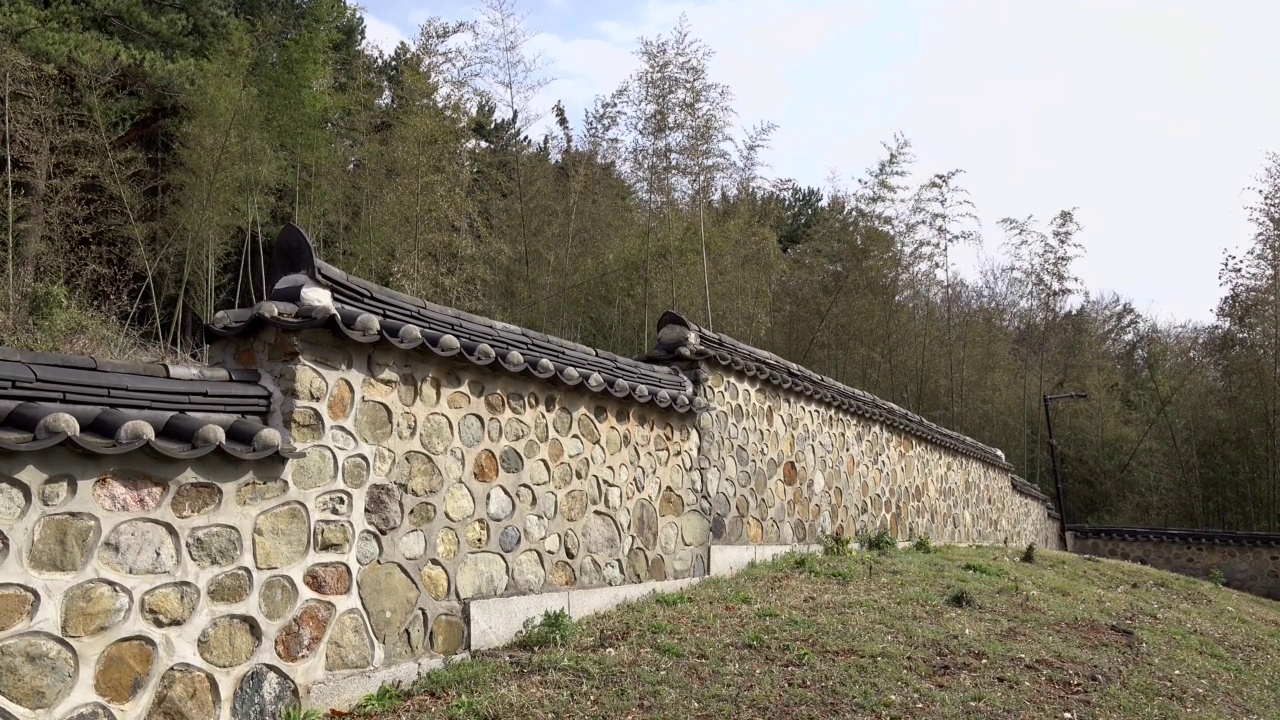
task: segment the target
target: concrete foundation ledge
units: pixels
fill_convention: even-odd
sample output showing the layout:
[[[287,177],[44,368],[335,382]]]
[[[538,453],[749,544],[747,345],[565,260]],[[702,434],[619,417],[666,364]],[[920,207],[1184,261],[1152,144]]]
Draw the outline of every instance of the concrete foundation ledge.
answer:
[[[777,545],[711,545],[710,550],[709,566],[712,576],[730,575],[736,573],[754,562],[763,562],[792,551],[806,553],[821,553],[821,545],[787,544]]]
[[[606,611],[626,603],[634,602],[657,592],[674,592],[698,582],[701,578],[682,579],[583,589],[532,595],[476,600],[469,603],[471,650],[484,650],[503,646],[514,640],[528,620],[539,618],[547,611],[565,610],[575,620],[600,612]]]
[[[433,656],[414,663],[407,663],[346,676],[326,680],[312,684],[307,690],[307,697],[303,699],[303,706],[322,709],[347,709],[353,707],[364,697],[375,692],[383,685],[403,686],[414,682],[424,673],[444,667],[446,658]],[[468,652],[448,658],[448,662],[468,660]]]

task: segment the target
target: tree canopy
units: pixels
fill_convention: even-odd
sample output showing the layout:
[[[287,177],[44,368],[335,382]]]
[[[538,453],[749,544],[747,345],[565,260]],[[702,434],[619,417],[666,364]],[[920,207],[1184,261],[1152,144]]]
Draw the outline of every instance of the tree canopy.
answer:
[[[630,356],[647,350],[660,311],[674,308],[696,321],[897,403],[1003,450],[1022,476],[1050,488],[1041,395],[1084,390],[1090,400],[1055,409],[1070,521],[1280,530],[1280,155],[1265,156],[1249,209],[1255,232],[1247,252],[1224,259],[1217,319],[1204,324],[1157,322],[1120,296],[1089,291],[1074,274],[1089,213],[1066,204],[998,222],[1001,252],[970,278],[955,271],[954,249],[981,242],[982,233],[960,169],[920,169],[908,138],[890,138],[873,166],[818,187],[770,175],[761,158],[774,128],[767,120],[738,117],[732,89],[712,77],[713,52],[686,21],[636,44],[636,72],[589,107],[537,106],[550,77],[514,0],[488,0],[472,21],[427,20],[411,40],[384,54],[368,44],[357,7],[344,0],[11,0],[0,18],[5,217],[0,342],[35,349],[104,354],[199,357],[202,323],[219,310],[264,298],[266,244],[286,221],[300,224],[331,263],[400,290]]]

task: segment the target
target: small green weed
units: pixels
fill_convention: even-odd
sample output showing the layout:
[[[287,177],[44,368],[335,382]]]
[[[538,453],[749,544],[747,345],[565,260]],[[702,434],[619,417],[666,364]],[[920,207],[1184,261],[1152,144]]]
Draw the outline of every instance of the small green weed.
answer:
[[[463,696],[450,703],[446,711],[449,718],[453,718],[459,720],[465,720],[471,718],[483,717],[485,709],[486,703],[482,698],[475,697]]]
[[[745,645],[752,648],[759,648],[764,644],[765,638],[763,634],[758,632],[753,631],[746,634]]]
[[[469,689],[478,687],[487,682],[500,667],[491,661],[479,659],[449,661],[443,668],[426,673],[413,683],[411,690],[413,694],[443,694],[448,692],[461,691],[465,692]]]
[[[882,554],[887,553],[897,548],[897,543],[895,539],[886,528],[879,528],[876,532],[872,533],[868,531],[864,531],[859,537],[859,544],[868,551]]]
[[[982,563],[974,562],[967,562],[961,568],[966,571],[987,576],[999,576],[1000,572],[996,569]]]
[[[383,684],[376,691],[361,698],[357,705],[357,709],[366,712],[380,712],[390,710],[399,705],[402,700],[399,690],[394,686],[387,684]]]
[[[963,588],[953,592],[947,599],[947,603],[957,608],[967,608],[972,607],[976,604],[976,600],[968,590]]]
[[[317,709],[308,709],[304,710],[300,707],[296,706],[280,711],[279,720],[323,720],[322,714]]]
[[[823,533],[820,539],[823,556],[851,556],[854,552],[851,539],[845,536],[841,530],[834,533]]]
[[[764,619],[781,617],[781,613],[777,609],[771,608],[762,608],[757,613],[757,617]]]
[[[1214,585],[1220,587],[1226,586],[1226,578],[1219,568],[1213,568],[1208,575],[1208,581]]]
[[[662,621],[656,621],[650,625],[650,632],[657,634],[666,634],[674,631],[674,626],[669,623]]]
[[[516,636],[515,644],[522,649],[531,650],[552,646],[557,647],[562,647],[568,644],[572,637],[574,628],[572,620],[566,610],[556,610],[554,611],[545,611],[542,617],[536,621],[532,618],[526,621],[524,629]]]
[[[679,658],[685,656],[685,651],[678,643],[668,640],[660,640],[656,645],[657,650],[667,656]]]
[[[687,594],[681,593],[673,593],[659,592],[654,595],[654,600],[659,604],[668,607],[672,607],[682,605],[688,603],[691,599]]]
[[[1034,564],[1036,561],[1036,546],[1034,542],[1028,545],[1024,551],[1020,559],[1021,562],[1029,564]]]
[[[729,601],[738,604],[744,604],[752,602],[752,597],[750,593],[743,591],[739,591],[729,595]]]
[[[792,557],[792,565],[797,569],[812,571],[817,569],[818,565],[818,560],[816,556],[810,553],[794,553]]]
[[[934,553],[935,549],[928,534],[923,534],[913,542],[912,549],[915,551],[924,554]]]

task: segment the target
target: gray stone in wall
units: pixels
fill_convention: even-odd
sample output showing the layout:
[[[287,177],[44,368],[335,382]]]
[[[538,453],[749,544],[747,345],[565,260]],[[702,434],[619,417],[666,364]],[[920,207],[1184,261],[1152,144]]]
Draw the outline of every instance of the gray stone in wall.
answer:
[[[37,521],[33,533],[33,540],[27,555],[26,566],[36,572],[58,573],[79,571],[86,564],[94,546],[98,529],[98,519],[86,514],[59,514],[44,516]]]
[[[198,588],[189,582],[179,582],[159,586],[142,594],[140,606],[141,616],[155,627],[163,628],[183,625],[194,613],[200,594]]]
[[[585,552],[608,557],[617,555],[621,547],[621,533],[617,521],[612,517],[604,513],[594,512],[585,523],[582,530],[582,547]]]
[[[223,567],[235,563],[241,553],[241,538],[238,530],[227,524],[192,529],[188,532],[186,544],[189,556],[198,568],[206,568]]]
[[[72,587],[63,595],[61,606],[61,632],[64,637],[77,638],[95,635],[119,624],[130,610],[132,603],[129,593],[120,585],[105,580],[91,580]]]
[[[387,643],[405,626],[421,595],[416,584],[400,565],[395,563],[376,563],[362,571],[358,581],[359,596],[372,626],[374,636],[380,642]]]
[[[172,529],[162,523],[146,520],[128,520],[114,527],[104,539],[98,554],[99,561],[108,568],[117,572],[132,575],[156,575],[169,573],[178,565],[178,553]]]
[[[29,633],[0,640],[0,696],[20,707],[29,710],[46,710],[55,706],[67,696],[76,682],[78,674],[75,654],[69,647],[52,636],[44,633]]]
[[[252,540],[254,561],[259,570],[286,568],[300,561],[308,550],[311,533],[309,518],[305,507],[298,503],[284,503],[260,514],[254,524]]]
[[[369,667],[373,661],[373,647],[369,632],[361,615],[358,610],[349,610],[341,615],[335,622],[326,645],[325,658],[325,670],[330,671],[361,670]]]
[[[259,595],[259,612],[268,620],[273,622],[281,620],[288,616],[296,605],[298,598],[298,590],[292,579],[283,575],[277,575],[269,578],[262,583]]]
[[[256,665],[241,678],[232,699],[232,717],[236,720],[279,720],[285,710],[298,707],[299,701],[298,689],[292,680],[278,670],[266,665]]]
[[[497,596],[505,592],[508,582],[508,572],[507,563],[501,555],[489,552],[468,553],[459,565],[456,576],[457,590],[459,599],[465,600],[478,597]]]

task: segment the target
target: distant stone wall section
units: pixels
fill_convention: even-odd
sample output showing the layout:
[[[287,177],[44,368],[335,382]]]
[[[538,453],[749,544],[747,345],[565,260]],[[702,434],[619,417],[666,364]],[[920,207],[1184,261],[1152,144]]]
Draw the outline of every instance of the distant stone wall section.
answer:
[[[1033,490],[1016,490],[1008,470],[970,456],[924,442],[919,438],[839,408],[830,403],[733,371],[712,367],[701,389],[712,410],[701,415],[700,426],[708,440],[700,446],[699,465],[704,468],[706,492],[711,501],[713,542],[729,544],[818,543],[823,534],[835,532],[848,536],[885,529],[899,541],[927,535],[936,542],[958,544],[1013,544],[1060,548],[1056,519],[1049,514],[1044,497]]]
[[[1253,533],[1210,533],[1134,528],[1073,528],[1068,533],[1071,552],[1079,554],[1132,562],[1207,580],[1215,570],[1222,574],[1228,587],[1280,601],[1280,535]]]

